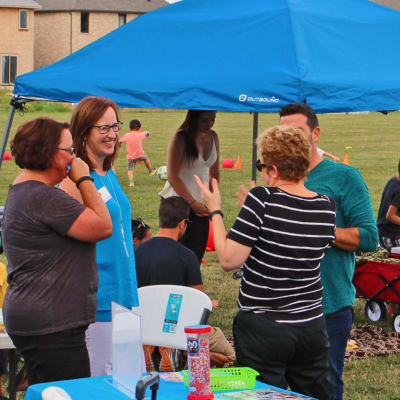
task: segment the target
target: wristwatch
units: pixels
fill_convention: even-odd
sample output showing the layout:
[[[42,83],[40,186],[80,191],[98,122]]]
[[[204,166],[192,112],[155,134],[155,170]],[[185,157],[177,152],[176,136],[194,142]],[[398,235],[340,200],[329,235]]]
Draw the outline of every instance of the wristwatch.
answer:
[[[209,216],[210,221],[214,215],[218,214],[223,218],[224,215],[223,214],[221,210],[216,210],[211,212],[210,211]]]

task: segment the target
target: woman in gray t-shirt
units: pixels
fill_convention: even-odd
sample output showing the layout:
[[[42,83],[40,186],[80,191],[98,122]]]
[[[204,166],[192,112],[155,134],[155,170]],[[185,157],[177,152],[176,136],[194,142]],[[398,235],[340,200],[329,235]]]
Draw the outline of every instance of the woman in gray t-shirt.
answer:
[[[98,280],[95,251],[95,242],[109,237],[113,231],[108,209],[94,187],[87,164],[73,155],[72,138],[67,125],[45,118],[39,118],[21,126],[11,144],[12,152],[16,162],[23,170],[10,187],[2,225],[4,251],[8,261],[7,271],[9,284],[4,303],[4,319],[7,332],[25,360],[29,384],[90,377],[90,364],[85,342],[85,332],[89,324],[95,321]],[[55,186],[68,175],[79,189],[84,200],[83,205]]]

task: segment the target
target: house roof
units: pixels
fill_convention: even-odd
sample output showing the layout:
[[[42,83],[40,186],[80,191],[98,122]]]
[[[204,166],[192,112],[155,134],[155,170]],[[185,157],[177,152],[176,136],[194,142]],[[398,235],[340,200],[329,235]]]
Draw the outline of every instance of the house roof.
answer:
[[[372,1],[379,4],[396,10],[400,11],[400,2],[397,0],[370,0]]]
[[[169,3],[164,0],[112,0],[114,1],[106,0],[37,0],[40,5],[42,5],[42,9],[37,11],[43,12],[66,11],[81,11],[104,12],[143,13],[149,12],[157,9],[169,4]]]
[[[32,0],[0,0],[0,6],[1,8],[5,7],[18,8],[41,8],[41,5],[36,2]]]

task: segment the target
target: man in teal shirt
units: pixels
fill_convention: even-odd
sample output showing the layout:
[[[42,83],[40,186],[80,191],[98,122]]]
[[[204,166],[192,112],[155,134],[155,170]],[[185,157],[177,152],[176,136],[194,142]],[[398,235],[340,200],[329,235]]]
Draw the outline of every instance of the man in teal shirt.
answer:
[[[320,129],[317,117],[313,109],[306,104],[294,103],[280,108],[280,124],[299,127],[310,140],[313,146],[309,174],[305,183],[307,189],[333,197],[336,203],[336,240],[321,262],[321,279],[324,287],[323,292],[322,304],[326,320],[330,346],[330,371],[334,392],[335,400],[343,400],[343,384],[342,377],[347,341],[350,334],[352,320],[351,313],[351,306],[354,302],[356,290],[352,284],[352,280],[355,266],[355,251],[374,251],[378,245],[378,234],[370,196],[362,176],[356,168],[346,165],[330,161],[318,155],[317,147],[320,136]]]

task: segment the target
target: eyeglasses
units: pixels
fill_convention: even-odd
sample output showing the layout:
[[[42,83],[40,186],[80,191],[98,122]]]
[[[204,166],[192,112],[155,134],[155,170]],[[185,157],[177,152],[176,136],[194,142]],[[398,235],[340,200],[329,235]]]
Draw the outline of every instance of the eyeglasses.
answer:
[[[74,152],[75,148],[73,147],[66,148],[60,147],[56,147],[57,150],[61,150],[63,151],[70,152],[72,155]]]
[[[188,226],[192,224],[192,221],[188,218],[186,219],[185,220],[187,226]]]
[[[107,134],[110,130],[111,129],[115,132],[121,131],[123,123],[122,121],[118,121],[118,122],[112,125],[108,125],[92,126],[93,128],[97,128],[100,134],[103,135]]]
[[[256,164],[256,167],[259,172],[261,172],[263,167],[267,167],[267,165],[263,163],[260,162],[260,159],[258,159],[255,164]]]

